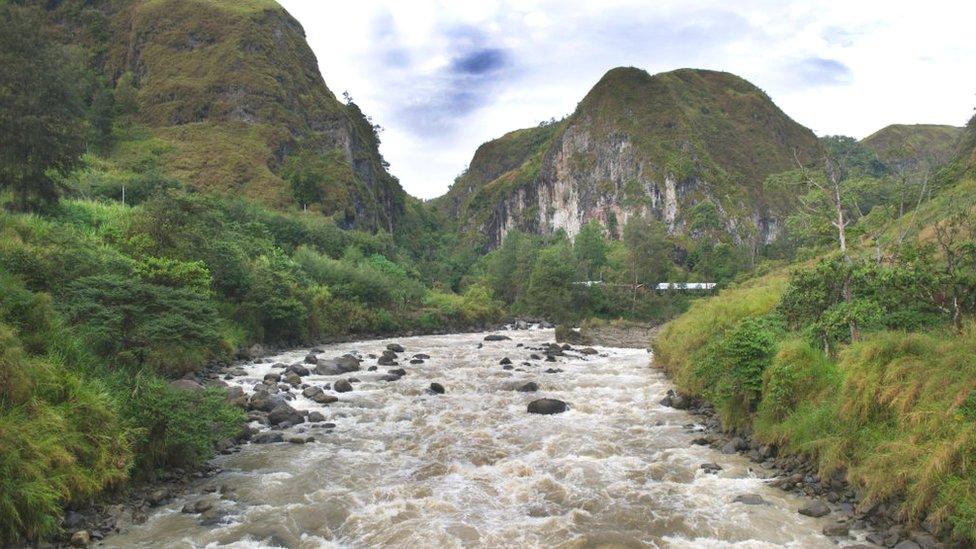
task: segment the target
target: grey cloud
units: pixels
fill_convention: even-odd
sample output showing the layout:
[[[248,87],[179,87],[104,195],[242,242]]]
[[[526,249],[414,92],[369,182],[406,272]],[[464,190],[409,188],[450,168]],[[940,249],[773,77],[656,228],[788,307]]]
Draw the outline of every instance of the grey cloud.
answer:
[[[802,86],[827,86],[843,84],[852,80],[853,74],[849,67],[837,60],[818,57],[809,57],[799,61],[793,68],[796,83]]]

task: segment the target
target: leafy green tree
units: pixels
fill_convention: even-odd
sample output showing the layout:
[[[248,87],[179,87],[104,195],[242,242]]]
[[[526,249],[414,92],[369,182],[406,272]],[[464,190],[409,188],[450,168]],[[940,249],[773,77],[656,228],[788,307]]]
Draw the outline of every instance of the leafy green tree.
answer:
[[[601,272],[606,263],[607,257],[607,241],[603,227],[596,219],[592,219],[581,227],[574,240],[574,252],[581,271],[587,280],[595,280],[601,278]]]
[[[192,288],[165,286],[144,281],[137,277],[118,274],[101,274],[80,278],[70,283],[65,290],[65,309],[69,321],[78,327],[93,350],[103,357],[109,357],[134,366],[147,365],[169,374],[181,374],[216,349],[219,339],[217,310],[208,295]]]
[[[2,3],[0,7],[0,88],[0,191],[9,190],[15,194],[19,209],[28,210],[35,200],[48,204],[56,201],[60,191],[59,176],[63,176],[79,165],[88,132],[86,107],[79,86],[82,81],[82,67],[60,46],[55,44],[45,36],[39,16],[33,10],[10,3]]]
[[[874,151],[853,137],[840,135],[824,136],[820,140],[828,156],[836,160],[841,170],[840,176],[843,180],[852,177],[861,177],[866,176],[878,178],[887,174],[887,168],[878,158]]]
[[[326,177],[325,171],[321,165],[321,159],[309,153],[300,153],[289,158],[283,173],[283,178],[291,184],[293,195],[300,207],[305,208],[309,205],[322,202],[325,196],[323,189]]]
[[[572,250],[568,242],[563,240],[539,251],[530,276],[524,299],[525,303],[533,312],[549,316],[555,320],[565,320],[579,316],[574,305],[578,290],[574,283],[577,271]]]
[[[517,230],[511,230],[505,236],[499,248],[489,253],[486,259],[487,282],[493,293],[497,298],[509,304],[514,303],[522,292],[525,287],[532,269],[535,263],[535,256],[539,247],[539,242],[532,237]]]
[[[634,216],[628,219],[623,231],[623,239],[628,253],[630,277],[634,285],[653,285],[657,283],[666,281],[672,270],[672,262],[669,256],[671,245],[668,239],[667,231],[663,223],[659,221],[638,216]]]

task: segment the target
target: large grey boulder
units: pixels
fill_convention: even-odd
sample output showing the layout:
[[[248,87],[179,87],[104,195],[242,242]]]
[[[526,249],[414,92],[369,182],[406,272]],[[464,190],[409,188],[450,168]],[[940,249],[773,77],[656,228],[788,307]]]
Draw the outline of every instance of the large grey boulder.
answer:
[[[283,403],[278,405],[268,413],[268,421],[273,425],[278,425],[287,422],[293,424],[298,424],[304,422],[304,416],[288,404]]]
[[[830,513],[829,507],[821,501],[815,500],[797,510],[799,514],[817,518],[822,517]]]
[[[529,403],[527,409],[528,413],[548,415],[557,414],[567,411],[569,407],[567,403],[557,399],[544,398],[535,400]]]
[[[335,382],[333,387],[336,392],[340,393],[349,392],[353,390],[353,388],[351,384],[348,380],[344,379],[340,379]]]
[[[347,354],[333,359],[343,373],[358,371],[361,369],[360,365],[361,361],[357,357]]]
[[[314,370],[314,373],[321,375],[340,375],[344,372],[341,366],[333,359],[319,359],[316,363]]]

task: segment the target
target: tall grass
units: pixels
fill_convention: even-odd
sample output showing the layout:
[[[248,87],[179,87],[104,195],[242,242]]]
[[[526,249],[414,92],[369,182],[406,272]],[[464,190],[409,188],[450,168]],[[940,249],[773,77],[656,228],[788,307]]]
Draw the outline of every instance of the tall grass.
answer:
[[[870,333],[830,358],[797,333],[783,333],[777,342],[775,355],[762,372],[761,398],[747,422],[761,441],[778,444],[783,453],[804,454],[815,459],[823,475],[839,469],[847,471],[848,479],[862,490],[865,505],[881,501],[898,501],[901,517],[913,524],[926,520],[962,542],[976,544],[976,326],[971,320],[961,332],[934,330],[923,332],[885,331]],[[699,350],[724,344],[749,320],[772,310],[782,291],[784,278],[766,277],[749,286],[730,289],[710,299],[694,303],[688,312],[666,325],[654,340],[655,359],[672,373],[680,390],[714,400],[721,412],[722,387],[740,366],[736,360],[716,363],[720,367],[714,371],[702,363],[712,358]],[[743,427],[734,421],[727,426]]]

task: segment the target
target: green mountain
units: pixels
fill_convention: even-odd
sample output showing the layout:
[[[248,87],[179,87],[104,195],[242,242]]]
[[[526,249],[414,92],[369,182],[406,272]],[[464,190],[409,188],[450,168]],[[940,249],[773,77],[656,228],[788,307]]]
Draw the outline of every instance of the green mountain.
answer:
[[[650,215],[666,223],[670,233],[691,234],[689,212],[701,202],[714,204],[724,230],[737,242],[756,240],[767,243],[779,232],[779,220],[769,211],[761,189],[766,176],[795,167],[794,151],[803,163],[817,157],[820,146],[815,135],[782,112],[761,89],[730,73],[685,68],[652,76],[637,68],[616,68],[606,73],[564,121],[512,132],[479,147],[467,171],[458,178],[447,194],[436,201],[469,229],[486,234],[489,246],[495,246],[511,227],[546,234],[562,228],[573,236],[587,220],[598,219],[615,234],[633,214]]]
[[[900,170],[921,164],[933,168],[937,167],[952,159],[957,144],[963,132],[963,128],[945,125],[917,124],[913,125],[893,124],[881,129],[862,140],[862,143],[875,152],[879,160],[891,169]]]
[[[123,165],[155,163],[163,174],[216,194],[243,196],[279,208],[296,207],[300,201],[337,218],[340,225],[389,228],[403,211],[405,196],[397,180],[386,171],[372,123],[354,104],[339,102],[324,82],[300,24],[273,0],[72,0],[39,3],[45,8],[54,36],[85,51],[91,63],[115,90],[116,106],[126,110],[131,126],[120,136],[110,157]],[[306,174],[301,190],[295,190],[288,174]]]

